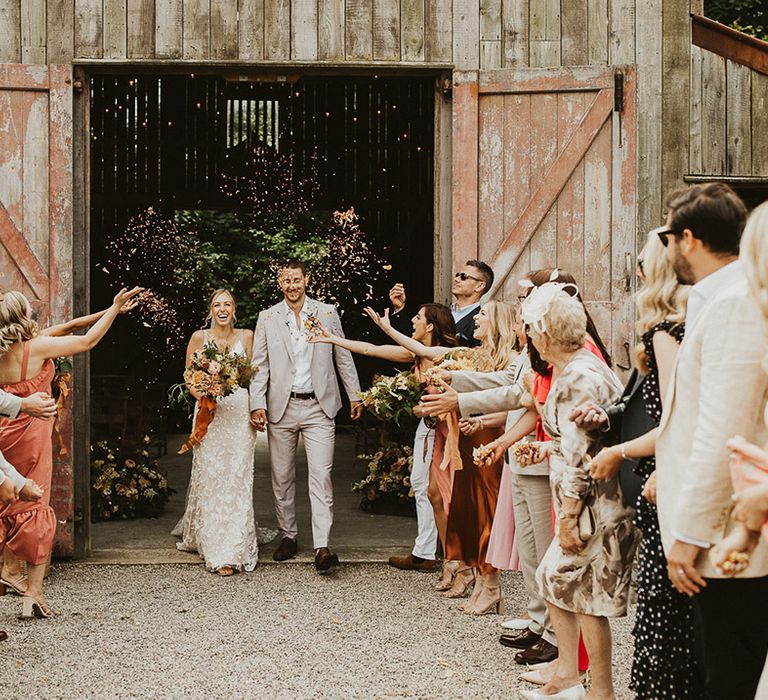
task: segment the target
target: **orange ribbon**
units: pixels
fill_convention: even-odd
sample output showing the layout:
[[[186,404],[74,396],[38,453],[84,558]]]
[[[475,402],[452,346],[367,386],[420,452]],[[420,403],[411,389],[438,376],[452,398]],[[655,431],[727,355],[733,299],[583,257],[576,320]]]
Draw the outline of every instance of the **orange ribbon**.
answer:
[[[69,384],[71,380],[71,374],[68,372],[58,374],[55,379],[59,392],[56,408],[56,415],[54,424],[54,428],[59,442],[59,455],[64,456],[68,455],[68,450],[61,429],[63,419],[62,417],[66,407],[66,401],[69,394]]]
[[[215,399],[208,397],[203,397],[198,400],[198,409],[192,433],[188,439],[182,446],[177,454],[183,454],[200,443],[207,433],[210,424],[216,412],[216,403]]]

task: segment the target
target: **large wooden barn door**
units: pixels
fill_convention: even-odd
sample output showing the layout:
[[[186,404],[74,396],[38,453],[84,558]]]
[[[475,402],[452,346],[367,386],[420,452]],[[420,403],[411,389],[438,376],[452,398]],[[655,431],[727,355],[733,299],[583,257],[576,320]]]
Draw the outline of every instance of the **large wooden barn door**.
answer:
[[[628,367],[632,337],[632,298],[635,244],[636,176],[635,69],[575,68],[571,69],[518,69],[459,73],[454,75],[453,174],[453,257],[455,266],[475,256],[490,262],[497,276],[492,294],[497,298],[515,299],[518,293],[517,281],[530,269],[558,266],[574,275],[599,329],[619,366]]]
[[[34,304],[41,326],[68,320],[72,313],[72,89],[71,66],[44,66],[0,64],[0,288],[23,291]],[[72,433],[70,405],[65,405],[54,438],[54,469],[51,501],[58,519],[56,553],[65,556],[73,555],[73,506]],[[66,403],[71,405],[71,393]]]

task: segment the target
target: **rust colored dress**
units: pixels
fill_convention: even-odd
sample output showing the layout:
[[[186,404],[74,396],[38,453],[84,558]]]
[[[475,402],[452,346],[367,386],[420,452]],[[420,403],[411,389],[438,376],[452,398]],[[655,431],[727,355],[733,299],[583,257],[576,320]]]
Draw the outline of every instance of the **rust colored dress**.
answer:
[[[486,428],[470,436],[460,434],[459,445],[463,468],[453,472],[453,485],[448,516],[446,543],[446,558],[450,560],[462,560],[469,566],[479,568],[481,575],[487,575],[497,570],[486,561],[492,525],[495,513],[502,473],[503,459],[485,467],[476,467],[473,460],[473,448],[488,444],[499,437],[504,431],[500,428]]]
[[[50,503],[52,472],[52,437],[53,421],[46,421],[22,413],[16,420],[0,419],[0,450],[8,461],[24,476],[35,481],[44,491],[43,497],[37,502],[20,501],[0,507],[0,551],[5,545],[21,560],[34,565],[46,563],[51,551],[56,527],[55,515]],[[50,393],[55,370],[53,361],[48,359],[35,377],[26,379],[29,356],[29,344],[24,342],[20,382],[1,386],[4,391],[23,398],[40,391]]]

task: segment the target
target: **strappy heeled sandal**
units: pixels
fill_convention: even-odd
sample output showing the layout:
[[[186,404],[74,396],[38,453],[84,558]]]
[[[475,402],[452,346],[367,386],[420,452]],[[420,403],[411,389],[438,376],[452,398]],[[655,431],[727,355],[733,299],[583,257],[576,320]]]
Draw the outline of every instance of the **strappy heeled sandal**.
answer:
[[[57,613],[39,602],[30,596],[23,595],[22,598],[22,607],[21,618],[26,619],[30,619],[34,618],[39,619],[44,619],[54,617]]]
[[[434,589],[439,592],[448,591],[453,584],[454,579],[459,569],[459,565],[457,561],[454,566],[449,566],[449,562],[444,562],[441,577],[435,586]]]
[[[13,594],[20,596],[24,596],[26,592],[27,578],[23,576],[11,580],[0,578],[0,595]],[[23,584],[24,588],[21,587]]]
[[[452,585],[450,589],[439,594],[445,598],[463,598],[468,596],[471,587],[475,580],[475,573],[473,567],[467,567],[457,571],[454,577]]]
[[[499,585],[495,587],[488,587],[484,589],[488,591],[493,595],[493,599],[489,601],[485,608],[473,608],[468,605],[464,607],[462,611],[469,615],[480,616],[490,614],[504,614],[505,610],[505,601]]]

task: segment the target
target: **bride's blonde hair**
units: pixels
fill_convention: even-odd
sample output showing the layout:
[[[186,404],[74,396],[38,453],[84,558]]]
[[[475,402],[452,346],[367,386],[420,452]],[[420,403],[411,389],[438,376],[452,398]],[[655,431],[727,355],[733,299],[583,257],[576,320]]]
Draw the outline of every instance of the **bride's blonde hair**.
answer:
[[[740,259],[744,267],[749,286],[750,292],[757,302],[762,314],[763,335],[768,339],[768,202],[764,202],[753,210],[747,221],[740,243]],[[763,360],[763,366],[768,372],[768,353]]]
[[[3,292],[0,304],[0,356],[5,355],[14,344],[29,340],[37,335],[39,330],[37,323],[33,320],[31,306],[26,296],[20,292],[14,291]]]
[[[684,323],[689,286],[680,284],[670,261],[666,255],[664,246],[656,233],[650,232],[643,250],[643,269],[644,278],[642,287],[636,297],[636,310],[637,314],[636,331],[638,336],[642,336],[645,332],[662,322],[669,321],[675,324]],[[647,356],[642,340],[635,348],[635,359],[639,370],[644,373],[648,372]]]
[[[209,297],[208,301],[206,322],[209,326],[213,327],[213,314],[212,307],[215,300],[220,294],[227,294],[232,301],[234,307],[232,317],[232,325],[233,329],[237,320],[236,312],[237,306],[236,300],[233,294],[229,289],[224,288],[220,288],[213,291]]]

